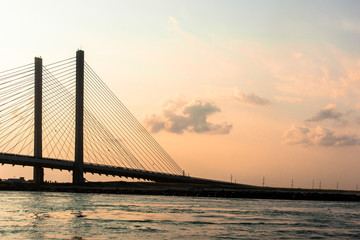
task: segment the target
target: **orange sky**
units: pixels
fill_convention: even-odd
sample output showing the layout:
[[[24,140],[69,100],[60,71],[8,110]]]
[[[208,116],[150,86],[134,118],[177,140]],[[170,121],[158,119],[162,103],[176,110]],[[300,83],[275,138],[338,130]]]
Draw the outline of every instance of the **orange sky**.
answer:
[[[42,56],[45,64],[74,56],[77,48],[85,50],[86,60],[116,95],[145,126],[183,169],[192,175],[229,181],[231,174],[238,182],[257,185],[261,185],[264,176],[266,185],[289,187],[293,178],[295,187],[312,187],[313,179],[317,187],[321,180],[323,188],[333,188],[354,189],[360,181],[357,171],[360,167],[359,154],[360,134],[359,130],[360,56],[358,45],[360,34],[359,2],[353,1],[248,1],[160,1],[155,3],[146,1],[83,1],[30,1],[6,1],[1,2],[0,17],[2,28],[0,68],[4,70],[31,62],[34,56]],[[0,168],[0,178],[18,176],[32,177],[32,170],[28,168],[5,166]],[[71,180],[71,174],[48,170],[45,179],[61,181]],[[18,9],[19,4],[25,8]]]

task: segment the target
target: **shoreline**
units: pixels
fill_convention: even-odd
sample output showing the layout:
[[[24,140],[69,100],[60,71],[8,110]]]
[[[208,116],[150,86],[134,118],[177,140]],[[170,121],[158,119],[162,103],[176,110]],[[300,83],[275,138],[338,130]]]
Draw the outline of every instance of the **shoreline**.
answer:
[[[291,200],[307,200],[330,201],[360,201],[360,191],[333,190],[294,189],[284,188],[279,188],[261,187],[241,185],[232,187],[227,186],[215,185],[185,184],[164,183],[144,182],[90,182],[79,185],[74,185],[70,183],[45,183],[40,185],[32,183],[14,183],[0,182],[0,191],[28,191],[51,192],[93,193],[106,194],[125,194],[148,195],[171,196],[211,197],[230,198],[274,199]]]

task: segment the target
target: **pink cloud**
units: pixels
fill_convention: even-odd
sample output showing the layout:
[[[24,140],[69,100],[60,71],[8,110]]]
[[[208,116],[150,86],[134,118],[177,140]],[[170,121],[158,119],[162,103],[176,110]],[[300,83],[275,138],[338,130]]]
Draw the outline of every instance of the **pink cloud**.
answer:
[[[158,115],[154,114],[147,116],[144,121],[145,126],[152,132],[155,133],[163,130],[174,133],[181,134],[186,131],[189,132],[216,134],[228,134],[232,128],[232,124],[225,123],[212,123],[208,121],[208,117],[221,111],[219,107],[212,103],[206,101],[196,100],[185,102],[180,98],[169,100],[164,106],[162,113]]]
[[[357,136],[353,135],[336,135],[334,131],[320,126],[314,127],[302,126],[292,125],[290,129],[286,130],[283,135],[284,143],[286,144],[293,145],[316,146],[324,146],[328,147],[333,146],[356,146],[360,145],[360,140]]]

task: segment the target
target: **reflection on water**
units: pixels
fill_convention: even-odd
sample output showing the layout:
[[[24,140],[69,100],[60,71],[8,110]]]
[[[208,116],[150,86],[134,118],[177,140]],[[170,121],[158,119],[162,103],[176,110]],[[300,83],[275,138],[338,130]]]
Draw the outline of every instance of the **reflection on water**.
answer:
[[[265,200],[205,198],[156,196],[120,195],[62,193],[26,192],[0,192],[0,239],[126,239],[261,239],[265,238],[288,239],[299,239],[360,238],[360,203],[343,202]]]

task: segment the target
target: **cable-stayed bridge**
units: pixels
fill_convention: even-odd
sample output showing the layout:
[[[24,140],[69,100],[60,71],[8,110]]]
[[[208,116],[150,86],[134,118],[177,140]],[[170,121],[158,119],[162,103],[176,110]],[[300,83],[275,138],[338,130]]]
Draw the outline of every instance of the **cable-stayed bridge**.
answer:
[[[8,70],[0,73],[0,162],[15,165],[34,166],[34,181],[43,183],[44,175],[43,168],[65,169],[73,171],[73,183],[80,183],[84,181],[83,174],[85,172],[154,180],[185,179],[183,171],[176,163],[135,118],[84,60],[84,51],[78,51],[76,57],[67,59],[47,65],[42,65],[42,59],[36,57],[34,63]]]
[[[218,182],[210,180],[188,177],[180,167],[137,120],[105,84],[92,68],[84,61],[84,51],[78,50],[75,57],[49,64],[43,65],[41,58],[36,58],[33,63],[0,72],[0,163],[34,167],[34,181],[41,184],[44,180],[44,168],[68,170],[73,172],[73,183],[77,184],[85,182],[84,173],[92,173],[135,178],[157,181],[182,182]]]

